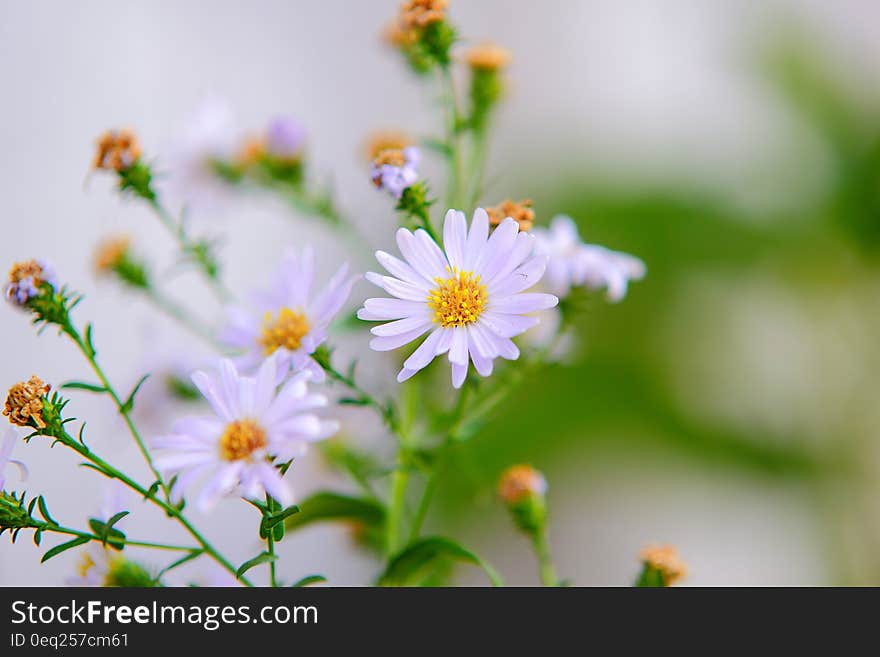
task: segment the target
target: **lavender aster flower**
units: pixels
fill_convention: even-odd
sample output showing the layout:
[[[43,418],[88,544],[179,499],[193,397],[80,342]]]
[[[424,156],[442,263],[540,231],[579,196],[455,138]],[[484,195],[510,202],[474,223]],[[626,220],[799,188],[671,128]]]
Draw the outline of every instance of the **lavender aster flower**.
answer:
[[[57,282],[54,268],[46,261],[38,259],[15,263],[9,274],[9,281],[5,287],[4,292],[7,299],[18,305],[24,306],[32,298],[39,295],[41,286],[45,283],[49,283],[53,288],[57,288]]]
[[[374,184],[379,188],[385,190],[399,200],[405,189],[413,185],[418,179],[417,167],[420,161],[420,150],[412,145],[401,150],[389,149],[379,152],[372,162],[371,178]]]
[[[520,231],[515,220],[507,218],[489,236],[489,218],[485,210],[477,208],[469,230],[464,213],[450,209],[445,218],[442,250],[424,230],[410,231],[401,227],[397,233],[397,241],[404,261],[380,250],[375,255],[391,277],[369,272],[366,278],[395,297],[367,299],[358,313],[360,320],[388,322],[370,329],[375,336],[369,345],[378,352],[396,349],[428,333],[427,337],[404,363],[397,380],[402,382],[424,368],[437,356],[447,353],[451,364],[453,385],[460,388],[466,377],[470,360],[481,376],[490,376],[495,358],[518,359],[519,350],[511,339],[534,326],[540,320],[527,314],[555,306],[559,300],[551,294],[523,293],[541,280],[546,264],[546,256],[533,254],[534,236]]]
[[[18,468],[20,481],[24,481],[27,477],[28,472],[26,466],[20,461],[11,458],[13,450],[19,438],[18,432],[14,428],[9,428],[4,435],[2,441],[0,441],[0,491],[4,490],[5,482],[5,478],[4,473],[9,465],[13,465]]]
[[[630,280],[640,280],[646,274],[645,264],[639,258],[625,253],[614,251],[598,245],[586,244],[580,240],[575,222],[569,217],[561,215],[553,219],[549,229],[535,228],[532,232],[537,240],[536,251],[548,257],[547,272],[544,281],[550,291],[561,297],[568,295],[572,287],[585,286],[591,289],[606,289],[609,301],[616,302],[624,298]]]
[[[292,494],[275,465],[287,462],[305,453],[309,443],[329,437],[338,430],[338,422],[320,419],[309,411],[327,405],[325,396],[309,393],[307,385],[308,373],[302,373],[290,379],[280,390],[276,391],[278,359],[271,357],[264,361],[255,377],[242,377],[230,360],[221,360],[216,373],[196,372],[191,378],[212,407],[215,415],[207,417],[190,417],[175,422],[169,435],[156,439],[154,445],[160,452],[155,465],[165,474],[178,476],[171,493],[175,499],[181,499],[184,491],[198,478],[205,476],[207,480],[196,503],[203,510],[211,509],[224,496],[234,492],[248,499],[259,499],[268,494],[287,507],[292,501]]]
[[[245,371],[253,371],[267,356],[278,354],[279,375],[283,378],[290,369],[294,371],[309,370],[313,381],[320,382],[324,380],[324,371],[311,356],[320,344],[326,340],[328,325],[347,300],[356,277],[348,276],[348,265],[343,265],[320,292],[312,296],[315,261],[313,249],[306,247],[301,255],[292,249],[287,251],[271,286],[267,291],[254,294],[251,308],[234,307],[228,310],[228,323],[219,336],[221,342],[246,353],[235,362]]]
[[[301,123],[290,117],[275,117],[269,124],[266,133],[266,148],[270,155],[282,159],[294,159],[298,157],[305,143],[305,130]]]

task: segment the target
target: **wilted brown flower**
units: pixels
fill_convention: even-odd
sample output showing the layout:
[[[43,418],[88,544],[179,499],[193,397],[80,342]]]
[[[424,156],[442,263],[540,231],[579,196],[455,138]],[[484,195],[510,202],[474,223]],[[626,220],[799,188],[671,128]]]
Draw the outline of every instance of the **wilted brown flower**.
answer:
[[[416,28],[417,29],[422,29],[433,23],[443,21],[445,17],[445,10],[448,4],[447,0],[408,0],[401,5],[399,16],[400,27],[404,30]]]
[[[97,148],[93,164],[93,168],[119,171],[124,170],[132,166],[141,156],[141,150],[139,142],[134,132],[126,129],[120,130],[111,130],[102,134],[97,141]]]
[[[365,144],[365,152],[369,160],[374,161],[384,151],[402,151],[413,143],[412,139],[405,133],[401,131],[388,130],[386,131],[378,131],[370,135]]]
[[[43,407],[42,398],[46,396],[50,390],[50,386],[34,374],[28,381],[14,384],[9,390],[3,414],[9,417],[11,423],[22,426],[30,426],[35,425],[39,428],[46,428],[42,415]]]
[[[130,246],[130,240],[128,236],[121,235],[107,237],[99,243],[95,251],[93,261],[95,270],[99,273],[105,273],[113,270],[123,259],[128,254]]]

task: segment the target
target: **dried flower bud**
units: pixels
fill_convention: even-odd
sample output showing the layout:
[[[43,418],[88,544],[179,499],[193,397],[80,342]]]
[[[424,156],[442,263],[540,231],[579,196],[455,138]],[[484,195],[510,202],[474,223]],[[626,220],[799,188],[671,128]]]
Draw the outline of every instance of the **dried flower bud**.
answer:
[[[121,235],[106,238],[99,243],[95,251],[93,261],[96,272],[100,274],[105,274],[112,271],[128,256],[130,247],[130,237]]]
[[[42,286],[46,283],[56,287],[54,269],[44,261],[32,259],[24,262],[15,263],[10,271],[8,284],[5,289],[5,295],[7,299],[20,306],[25,306],[31,299],[40,295]]]
[[[535,218],[535,214],[532,208],[533,203],[531,199],[526,199],[516,202],[508,199],[497,205],[486,209],[491,225],[496,226],[509,217],[514,219],[519,225],[520,230],[527,231],[531,229]]]
[[[45,383],[34,374],[27,382],[20,382],[13,385],[9,390],[3,414],[9,417],[10,422],[17,425],[35,427],[43,430],[46,426],[43,417],[43,398],[50,392],[50,385]]]
[[[244,142],[236,155],[235,160],[236,164],[240,167],[245,168],[252,166],[264,158],[266,154],[266,146],[264,138],[260,137],[249,137]]]
[[[443,21],[445,18],[445,10],[448,3],[447,0],[408,0],[400,6],[399,21],[400,25],[404,30],[409,29],[423,29],[429,25]]]
[[[509,51],[499,46],[489,43],[472,47],[466,54],[466,60],[469,66],[473,69],[495,72],[506,67],[510,63],[511,55]]]
[[[132,130],[122,129],[124,130],[111,130],[104,133],[99,137],[93,165],[94,169],[102,169],[120,172],[132,167],[141,157],[141,148],[136,135]]]
[[[499,481],[498,492],[499,496],[509,509],[513,517],[514,521],[521,531],[531,536],[535,536],[543,531],[547,514],[545,497],[547,486],[544,476],[530,465],[516,465],[507,469],[502,475]]]
[[[640,552],[640,559],[644,565],[644,569],[639,581],[640,585],[649,586],[671,586],[687,577],[687,567],[680,558],[676,549],[670,545],[659,546],[649,545]],[[661,581],[658,585],[654,583],[658,575]]]

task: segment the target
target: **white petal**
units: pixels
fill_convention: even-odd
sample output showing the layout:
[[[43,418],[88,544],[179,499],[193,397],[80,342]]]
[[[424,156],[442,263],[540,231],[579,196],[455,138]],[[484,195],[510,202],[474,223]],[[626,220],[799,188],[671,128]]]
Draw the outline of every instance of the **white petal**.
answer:
[[[468,358],[468,348],[467,331],[463,328],[452,328],[452,339],[449,351],[449,359],[453,364],[466,365]]]
[[[474,213],[467,239],[465,250],[465,270],[473,270],[475,264],[478,260],[484,250],[489,233],[489,219],[486,211],[482,208],[477,208]]]
[[[442,340],[447,329],[440,328],[436,328],[422,343],[403,364],[403,369],[415,372],[420,370],[427,366],[434,358],[438,354],[437,349]]]
[[[542,277],[545,271],[547,263],[546,256],[538,255],[531,258],[515,270],[505,276],[496,276],[494,282],[487,287],[490,296],[503,297],[519,293],[535,285]]]
[[[371,332],[372,334],[380,337],[397,335],[422,327],[425,323],[430,324],[432,320],[429,312],[425,309],[421,316],[413,316],[372,327]]]
[[[493,358],[485,358],[471,351],[471,358],[477,371],[481,376],[486,377],[490,376],[493,370]]]
[[[500,356],[508,360],[514,360],[518,359],[520,352],[516,345],[510,339],[504,338],[497,338],[496,345]]]
[[[343,264],[319,295],[315,299],[311,305],[311,315],[314,323],[318,325],[326,325],[338,313],[347,300],[354,282],[358,277],[348,276],[348,264]]]
[[[365,276],[370,282],[382,288],[391,295],[401,299],[412,301],[426,301],[429,290],[428,286],[420,287],[400,280],[392,277],[384,276],[369,271]]]
[[[519,229],[517,222],[511,218],[505,218],[494,230],[488,240],[482,256],[474,265],[475,272],[480,274],[485,281],[491,281],[498,271],[502,269],[508,261],[514,246]]]
[[[558,304],[558,298],[552,295],[541,293],[522,293],[506,297],[498,298],[491,297],[486,309],[493,312],[511,314],[524,314],[554,307]]]
[[[232,412],[227,402],[223,396],[218,382],[208,374],[202,371],[197,371],[192,374],[191,379],[193,383],[198,389],[209,403],[213,409],[215,413],[226,421],[231,421],[233,418]]]
[[[424,301],[408,301],[399,299],[377,298],[369,298],[364,303],[364,307],[359,310],[357,314],[358,318],[368,321],[379,321],[400,319],[422,313],[426,309],[426,305]]]
[[[530,233],[521,231],[517,234],[514,245],[502,267],[495,272],[491,279],[484,280],[489,288],[493,288],[496,284],[503,280],[512,272],[521,266],[529,257],[534,251],[536,239]]]
[[[397,278],[415,285],[420,285],[431,282],[426,279],[414,270],[410,265],[391,255],[383,251],[377,251],[375,254],[377,260],[390,274]]]
[[[467,235],[467,221],[463,212],[450,209],[446,214],[444,223],[443,236],[443,245],[450,265],[455,268],[462,269],[465,264],[465,254]]]
[[[463,365],[453,363],[451,367],[452,369],[452,382],[455,389],[460,388],[466,379],[468,368],[467,362]]]
[[[539,318],[534,316],[527,316],[495,313],[490,311],[486,311],[479,317],[479,323],[485,326],[495,334],[501,337],[507,338],[511,338],[521,334],[539,323]]]
[[[416,339],[427,331],[431,327],[431,323],[426,323],[423,327],[404,333],[395,336],[381,337],[373,338],[370,342],[370,347],[376,351],[389,351],[400,347]]]
[[[426,257],[424,247],[414,235],[404,228],[400,228],[397,233],[397,242],[401,252],[408,264],[428,283],[438,276],[442,276],[445,272],[445,266],[436,267],[440,263],[432,262],[431,259]]]

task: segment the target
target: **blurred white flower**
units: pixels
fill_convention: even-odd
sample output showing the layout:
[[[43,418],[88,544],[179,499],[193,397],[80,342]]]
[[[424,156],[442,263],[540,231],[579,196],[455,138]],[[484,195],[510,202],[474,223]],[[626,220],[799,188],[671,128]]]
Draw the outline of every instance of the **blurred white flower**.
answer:
[[[0,491],[4,490],[5,480],[5,471],[9,465],[13,465],[17,467],[19,471],[19,477],[22,482],[26,480],[28,473],[26,466],[20,461],[11,458],[12,453],[17,442],[21,439],[17,430],[11,427],[6,430],[1,442],[0,443]]]
[[[305,370],[311,373],[313,381],[322,382],[325,376],[324,371],[310,355],[326,340],[328,326],[347,300],[356,277],[348,275],[348,266],[344,263],[323,289],[312,298],[315,263],[314,251],[307,246],[300,255],[291,249],[287,251],[269,289],[252,295],[250,308],[234,307],[227,311],[227,324],[219,336],[220,341],[234,349],[242,350],[246,353],[235,362],[243,371],[254,371],[267,356],[276,355],[279,363],[278,373],[282,380],[291,369],[295,372]]]
[[[376,253],[377,259],[392,277],[369,272],[366,278],[396,298],[368,298],[358,313],[360,320],[388,322],[370,329],[375,336],[369,346],[378,351],[397,349],[430,331],[429,335],[404,363],[397,380],[404,381],[429,364],[435,357],[448,352],[454,387],[463,385],[471,360],[481,377],[492,374],[494,358],[517,359],[520,351],[511,339],[537,324],[539,318],[527,314],[555,306],[559,300],[551,294],[523,292],[537,283],[544,272],[547,259],[542,255],[533,255],[535,238],[527,232],[520,232],[516,221],[507,218],[489,236],[489,218],[485,210],[479,208],[475,211],[469,232],[464,213],[452,209],[447,213],[444,225],[444,252],[422,228],[412,233],[403,227],[397,231],[397,242],[405,262],[382,251]]]
[[[167,190],[175,200],[195,211],[210,209],[228,192],[228,186],[217,173],[217,162],[229,162],[233,159],[242,135],[236,126],[232,111],[227,104],[216,99],[203,101],[189,118],[169,149],[167,159],[164,163],[168,178],[161,180],[167,184]]]
[[[308,444],[328,437],[338,430],[337,422],[321,419],[309,411],[327,405],[325,396],[308,393],[308,373],[297,374],[276,392],[277,358],[269,357],[264,361],[255,377],[241,376],[229,359],[220,360],[216,373],[195,372],[191,378],[214,410],[215,416],[186,418],[175,422],[169,435],[155,439],[154,446],[160,453],[155,462],[160,471],[169,476],[177,476],[171,495],[178,500],[195,479],[205,475],[208,479],[196,503],[203,510],[209,510],[225,495],[235,492],[243,497],[256,500],[268,494],[286,507],[292,503],[292,493],[275,464],[283,464],[305,453]]]
[[[611,250],[601,246],[582,243],[575,223],[569,216],[559,215],[553,219],[548,229],[536,227],[532,231],[536,238],[536,252],[546,255],[548,259],[547,268],[543,283],[549,291],[561,297],[567,296],[573,287],[584,286],[594,290],[606,289],[608,299],[613,302],[621,301],[626,294],[629,281],[642,279],[646,271],[644,263],[637,257],[624,253]]]

